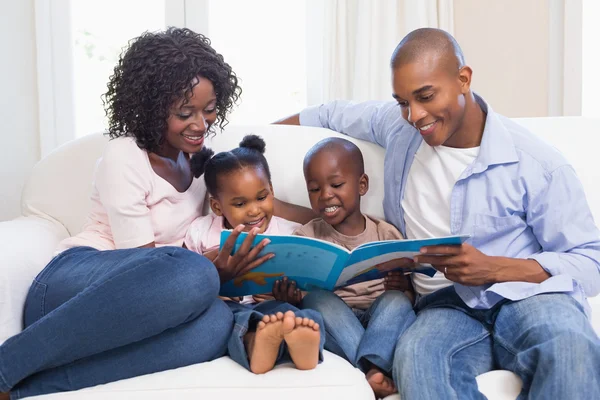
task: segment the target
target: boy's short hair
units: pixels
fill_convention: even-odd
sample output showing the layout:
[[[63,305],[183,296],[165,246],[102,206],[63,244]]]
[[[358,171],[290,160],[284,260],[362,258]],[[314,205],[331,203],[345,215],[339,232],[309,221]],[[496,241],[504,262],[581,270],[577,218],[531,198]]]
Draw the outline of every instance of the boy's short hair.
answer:
[[[313,157],[324,151],[333,152],[340,152],[344,156],[350,157],[352,164],[356,169],[355,171],[359,177],[364,174],[364,159],[361,150],[352,142],[346,139],[335,137],[329,137],[320,141],[311,148],[306,154],[303,161],[303,168],[305,172]]]

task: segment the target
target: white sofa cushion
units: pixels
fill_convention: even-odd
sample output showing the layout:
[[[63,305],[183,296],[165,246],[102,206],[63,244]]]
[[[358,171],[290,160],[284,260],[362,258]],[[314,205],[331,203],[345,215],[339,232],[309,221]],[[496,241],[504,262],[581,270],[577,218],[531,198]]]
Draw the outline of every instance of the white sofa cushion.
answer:
[[[224,400],[262,400],[276,398],[289,400],[326,399],[365,400],[374,398],[373,393],[360,370],[354,368],[343,359],[329,352],[324,352],[324,361],[314,370],[300,371],[287,364],[278,366],[272,371],[263,375],[254,375],[227,357],[220,358],[214,361],[115,382],[79,391],[32,397],[31,399],[48,400],[103,400],[107,399],[152,400],[174,399],[181,400],[215,399]]]

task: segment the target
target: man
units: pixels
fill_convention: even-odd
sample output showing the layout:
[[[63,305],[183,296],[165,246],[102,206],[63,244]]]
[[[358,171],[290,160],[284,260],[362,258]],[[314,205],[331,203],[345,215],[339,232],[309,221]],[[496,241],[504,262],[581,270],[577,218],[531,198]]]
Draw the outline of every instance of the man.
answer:
[[[400,339],[395,351],[394,378],[403,399],[461,398],[485,398],[477,389],[475,377],[496,367],[513,371],[523,379],[523,394],[534,398],[583,399],[600,398],[600,341],[586,316],[589,309],[585,298],[600,293],[600,232],[594,223],[581,185],[572,168],[557,151],[514,122],[495,113],[483,99],[471,91],[472,69],[465,64],[462,52],[452,35],[440,30],[426,28],[411,32],[397,45],[391,61],[394,103],[372,102],[357,104],[341,101],[306,109],[280,123],[322,126],[386,147],[384,208],[386,216],[409,239],[471,233],[470,242],[461,246],[424,248],[415,262],[432,264],[439,272],[432,278],[413,273],[413,282],[418,295],[416,303],[417,320]]]

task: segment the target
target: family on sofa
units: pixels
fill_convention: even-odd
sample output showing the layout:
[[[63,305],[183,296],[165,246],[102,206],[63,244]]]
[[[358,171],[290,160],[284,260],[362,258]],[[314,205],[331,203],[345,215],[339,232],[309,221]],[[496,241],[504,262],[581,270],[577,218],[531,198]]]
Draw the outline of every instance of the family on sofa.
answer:
[[[426,28],[410,32],[391,54],[392,102],[353,103],[342,100],[310,108],[276,122],[324,127],[385,147],[385,222],[360,213],[360,198],[367,192],[369,183],[359,149],[349,141],[332,138],[318,143],[305,157],[303,169],[312,210],[278,201],[263,152],[268,144],[253,135],[245,138],[237,149],[215,155],[204,146],[204,138],[227,123],[227,115],[242,94],[235,74],[206,38],[187,29],[170,28],[164,32],[146,33],[130,42],[111,76],[105,98],[111,140],[95,171],[91,212],[81,233],[62,242],[55,256],[31,284],[24,311],[24,330],[0,345],[0,399],[12,399],[77,389],[216,359],[226,354],[254,373],[265,373],[281,362],[293,362],[298,369],[314,369],[326,348],[362,370],[377,397],[399,392],[403,399],[485,398],[477,389],[476,376],[496,368],[511,370],[523,380],[522,396],[538,398],[600,398],[600,340],[590,324],[587,298],[600,293],[600,232],[595,225],[582,188],[571,166],[558,152],[520,126],[497,113],[471,89],[472,72],[454,38],[444,31]],[[248,272],[274,255],[259,256],[269,240],[251,246],[259,232],[317,237],[351,248],[372,240],[419,239],[460,234],[473,235],[464,245],[423,247],[415,260],[400,259],[379,268],[431,264],[438,272],[434,275],[389,273],[386,278],[331,291],[302,292],[285,278],[275,283],[272,293],[240,299],[218,298],[220,284]],[[233,232],[220,250],[216,238],[223,228]],[[249,233],[242,246],[232,254],[234,243],[243,230]],[[208,191],[211,214],[202,217],[203,202]]]

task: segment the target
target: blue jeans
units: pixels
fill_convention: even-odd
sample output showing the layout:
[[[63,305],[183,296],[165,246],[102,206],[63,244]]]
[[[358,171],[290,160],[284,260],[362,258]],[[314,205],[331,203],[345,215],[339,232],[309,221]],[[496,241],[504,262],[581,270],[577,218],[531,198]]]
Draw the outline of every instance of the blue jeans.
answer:
[[[451,286],[421,298],[416,304],[417,320],[399,341],[395,353],[394,378],[403,399],[486,399],[477,389],[476,376],[496,368],[512,371],[522,379],[523,387],[519,398],[554,399],[600,399],[600,341],[579,304],[567,294],[556,293],[539,295],[516,302],[505,300],[488,310],[471,309],[464,304]]]
[[[248,331],[254,331],[258,322],[266,315],[273,314],[280,312],[294,311],[296,316],[310,318],[319,324],[320,334],[319,359],[319,364],[323,359],[322,353],[325,339],[323,319],[319,313],[312,310],[301,310],[288,303],[275,300],[271,300],[252,305],[245,305],[230,301],[226,302],[233,314],[234,318],[234,326],[233,331],[228,343],[228,349],[230,358],[250,371],[249,361],[243,339]],[[276,365],[291,361],[285,342],[281,342],[279,353],[276,361]]]
[[[323,290],[317,290],[309,293],[303,298],[302,307],[315,310],[320,312],[325,322],[327,339],[325,345],[326,349],[344,358],[364,372],[368,370],[370,362],[385,372],[391,371],[394,352],[398,339],[416,318],[410,301],[401,291],[388,291],[379,296],[367,310],[353,310],[342,300],[332,292]]]
[[[26,329],[0,345],[0,392],[11,390],[11,399],[64,391],[68,391],[211,360],[224,355],[233,324],[232,314],[228,307],[217,298],[220,282],[215,267],[205,258],[186,249],[171,247],[101,251],[86,247],[78,247],[66,251],[55,257],[35,279],[27,297],[24,316]]]

